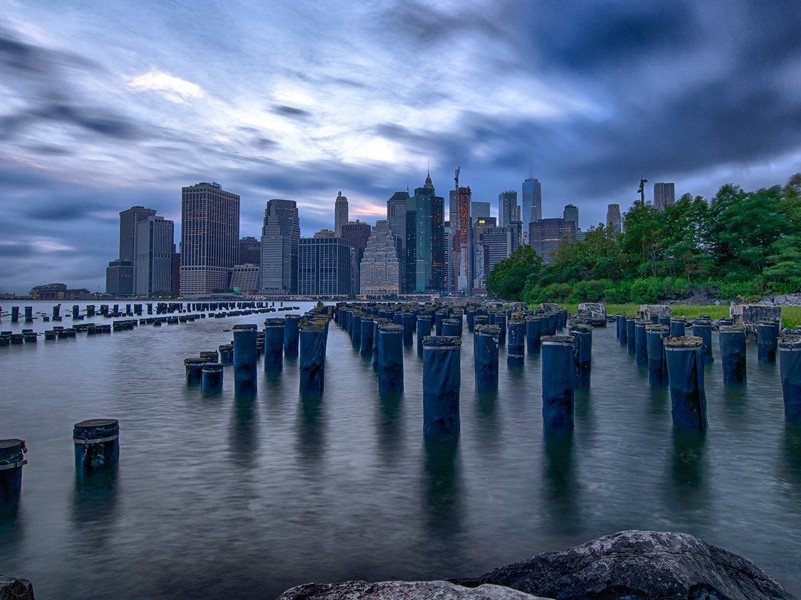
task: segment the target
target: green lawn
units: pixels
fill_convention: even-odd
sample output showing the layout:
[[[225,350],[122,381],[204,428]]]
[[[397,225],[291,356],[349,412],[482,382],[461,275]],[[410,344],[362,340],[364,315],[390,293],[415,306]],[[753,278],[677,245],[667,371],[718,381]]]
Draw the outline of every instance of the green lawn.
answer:
[[[725,318],[729,317],[729,308],[728,304],[714,305],[693,305],[676,304],[670,305],[674,316],[694,318],[704,315],[709,315],[711,319]],[[782,325],[793,329],[801,324],[801,307],[782,307]],[[634,315],[639,308],[639,304],[606,304],[607,314],[612,315],[619,313]],[[574,315],[578,308],[578,304],[560,304],[560,308],[565,308]]]

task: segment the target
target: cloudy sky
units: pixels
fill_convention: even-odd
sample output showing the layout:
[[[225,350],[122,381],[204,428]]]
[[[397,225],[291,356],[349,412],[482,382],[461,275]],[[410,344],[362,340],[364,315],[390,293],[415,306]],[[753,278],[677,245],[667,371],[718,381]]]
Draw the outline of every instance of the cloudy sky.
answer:
[[[500,190],[518,189],[531,170],[543,183],[544,216],[559,216],[565,203],[577,204],[583,228],[604,219],[607,202],[632,203],[640,177],[676,183],[676,191],[710,196],[725,181],[750,189],[782,182],[801,167],[801,6],[798,1],[640,2],[498,0],[338,2],[199,0],[117,2],[0,0],[0,291],[26,292],[32,285],[55,281],[102,291],[105,263],[117,257],[118,211],[139,203],[179,221],[181,186],[212,179],[242,197],[241,235],[258,235],[265,202],[274,196],[298,200],[303,236],[333,224],[333,201],[340,189],[350,199],[351,217],[371,221],[385,214],[385,201],[394,191],[422,185],[428,163],[437,190],[446,197],[457,164],[475,200],[492,200],[494,214]]]

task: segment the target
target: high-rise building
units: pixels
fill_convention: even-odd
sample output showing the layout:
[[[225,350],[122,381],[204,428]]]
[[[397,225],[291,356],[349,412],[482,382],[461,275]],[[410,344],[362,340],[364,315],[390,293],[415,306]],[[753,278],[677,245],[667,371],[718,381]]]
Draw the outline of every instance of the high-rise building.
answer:
[[[541,184],[538,179],[531,177],[525,180],[522,187],[523,193],[523,199],[521,215],[524,231],[528,229],[528,223],[542,219],[542,199]]]
[[[498,199],[498,205],[499,225],[503,227],[509,225],[515,218],[515,212],[517,205],[517,192],[513,190],[509,190],[499,194]]]
[[[335,228],[335,235],[340,238],[342,234],[342,226],[348,223],[348,202],[347,197],[343,196],[340,190],[335,202],[335,218],[334,222]]]
[[[137,251],[135,266],[135,291],[137,295],[147,296],[155,294],[164,295],[171,295],[172,291],[174,239],[174,222],[157,216],[151,216],[137,222],[137,235],[136,245]]]
[[[369,224],[357,220],[345,224],[341,226],[341,238],[352,247],[355,251],[351,288],[354,294],[360,293],[359,286],[360,279],[359,268],[366,247],[371,234],[371,228]]]
[[[478,218],[484,218],[486,219],[490,217],[490,211],[491,209],[490,202],[474,201],[471,204],[471,218],[474,224]]]
[[[551,255],[565,238],[575,238],[577,230],[575,222],[557,218],[549,218],[536,221],[529,224],[529,243],[534,250],[542,257],[545,263],[550,262]]]
[[[464,294],[469,294],[472,284],[472,276],[470,268],[470,243],[472,231],[472,227],[470,211],[471,207],[471,187],[460,187],[456,190],[451,191],[450,197],[455,206],[455,211],[451,209],[451,245],[450,249],[451,255],[451,291]]]
[[[181,254],[175,250],[175,246],[173,246],[172,263],[171,292],[172,296],[176,297],[180,295],[180,276],[181,258]]]
[[[106,293],[115,297],[123,297],[132,295],[134,291],[133,284],[133,273],[134,269],[132,261],[128,260],[117,259],[109,263],[106,270]]]
[[[607,209],[606,224],[607,228],[618,233],[622,232],[622,219],[619,204],[609,204]]]
[[[351,294],[351,260],[353,249],[341,238],[319,237],[321,238],[300,238],[299,246],[298,293],[302,295],[321,296],[346,296]]]
[[[261,239],[262,252],[260,263],[260,288],[264,293],[280,295],[294,294],[298,292],[298,272],[300,231],[298,211],[295,201],[280,199],[272,199],[267,202]]]
[[[675,200],[675,187],[674,183],[669,183],[659,182],[654,184],[654,206],[657,210],[664,211],[668,205],[674,204]]]
[[[579,213],[578,209],[575,205],[571,204],[567,204],[564,208],[563,215],[564,220],[574,222],[577,229],[579,228]]]
[[[156,215],[156,210],[145,208],[141,206],[134,206],[120,213],[119,260],[130,261],[134,267],[133,280],[133,289],[132,293],[136,293],[136,284],[137,236],[137,226],[139,222]]]
[[[377,296],[398,295],[400,291],[400,258],[401,246],[400,239],[392,232],[388,221],[379,220],[374,227],[360,264],[360,293],[369,296]]]
[[[192,186],[182,188],[181,259],[180,290],[182,295],[187,296],[212,293],[216,289],[228,289],[232,270],[237,261],[239,252],[239,221],[240,199],[238,195],[223,190],[219,184],[202,182]]]
[[[258,264],[241,264],[235,266],[232,273],[231,287],[235,292],[246,293],[256,293],[259,288],[259,268]]]
[[[247,236],[249,237],[244,237],[239,240],[239,256],[237,264],[245,264],[258,265],[260,261],[261,251],[261,242],[254,237]]]
[[[400,276],[401,286],[400,294],[405,291],[405,273],[406,263],[405,259],[406,251],[406,206],[409,199],[409,191],[395,192],[392,197],[387,201],[387,218],[391,232],[401,240],[401,261],[400,266],[401,272]]]
[[[417,188],[407,204],[406,245],[406,282],[405,291],[420,293],[443,291],[445,276],[444,219],[444,198],[437,196],[429,173],[423,187]]]

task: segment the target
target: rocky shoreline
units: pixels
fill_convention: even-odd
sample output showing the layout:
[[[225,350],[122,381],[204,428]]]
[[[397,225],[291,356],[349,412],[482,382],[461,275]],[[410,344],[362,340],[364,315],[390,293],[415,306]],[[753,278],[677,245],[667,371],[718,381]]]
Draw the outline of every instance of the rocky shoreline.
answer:
[[[767,574],[746,559],[687,534],[631,530],[600,538],[561,552],[544,553],[491,571],[477,577],[447,581],[392,581],[378,582],[350,581],[339,583],[309,583],[292,588],[280,596],[279,600],[399,600],[403,599],[444,600],[468,599],[473,600],[641,600],[794,600],[792,596]],[[26,580],[0,576],[0,600],[35,600],[32,585]],[[254,589],[253,598],[262,597]]]

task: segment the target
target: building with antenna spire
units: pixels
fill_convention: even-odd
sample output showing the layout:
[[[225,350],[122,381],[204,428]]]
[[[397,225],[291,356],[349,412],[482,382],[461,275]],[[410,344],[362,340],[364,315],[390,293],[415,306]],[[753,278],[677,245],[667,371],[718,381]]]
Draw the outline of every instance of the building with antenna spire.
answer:
[[[341,237],[342,233],[342,226],[348,223],[348,200],[346,196],[343,196],[341,191],[339,191],[335,203],[335,217],[334,221],[336,237]]]

